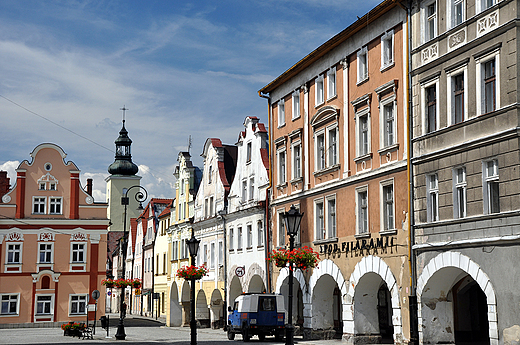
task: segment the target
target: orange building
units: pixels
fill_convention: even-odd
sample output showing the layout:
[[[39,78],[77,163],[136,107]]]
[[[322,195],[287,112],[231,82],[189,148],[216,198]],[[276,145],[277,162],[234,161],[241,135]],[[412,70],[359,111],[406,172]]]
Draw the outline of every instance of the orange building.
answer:
[[[342,338],[351,343],[406,342],[409,337],[408,296],[410,289],[408,258],[408,204],[407,169],[408,135],[407,109],[408,95],[406,72],[407,56],[407,13],[396,1],[387,0],[312,52],[259,91],[260,95],[268,99],[270,120],[269,127],[272,192],[270,216],[273,248],[287,248],[288,244],[282,216],[293,204],[303,214],[301,229],[296,239],[297,246],[308,245],[321,254],[316,270],[295,271],[293,322],[306,337]],[[288,269],[274,267],[273,291],[288,296]]]
[[[87,317],[93,321],[95,300],[91,297],[94,290],[99,290],[105,296],[105,288],[100,284],[105,275],[106,244],[108,223],[107,214],[107,203],[94,202],[92,195],[92,182],[88,179],[86,191],[80,187],[80,170],[73,162],[65,161],[66,153],[56,144],[45,143],[38,146],[30,154],[32,161],[22,161],[17,170],[16,184],[3,195],[0,207],[0,324],[20,324],[50,322],[86,321]],[[104,314],[105,303],[103,296],[97,302],[97,318]]]

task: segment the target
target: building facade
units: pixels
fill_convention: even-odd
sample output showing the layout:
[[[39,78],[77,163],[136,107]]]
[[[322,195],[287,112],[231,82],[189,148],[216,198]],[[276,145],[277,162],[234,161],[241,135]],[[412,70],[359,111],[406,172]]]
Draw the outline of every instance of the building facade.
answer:
[[[519,255],[519,213],[520,206],[518,138],[518,46],[517,41],[518,3],[514,1],[456,1],[438,0],[434,1],[414,1],[412,11],[413,39],[411,49],[412,62],[413,128],[413,159],[414,253],[417,259],[416,268],[419,332],[421,343],[428,344],[438,343],[509,344],[518,334],[520,328],[517,307],[520,302],[520,295],[516,286],[518,271],[515,258]]]
[[[408,296],[410,292],[408,236],[407,169],[407,106],[408,98],[406,78],[407,48],[407,11],[396,2],[384,1],[371,11],[312,52],[259,91],[268,99],[270,111],[270,144],[272,197],[270,209],[273,248],[288,248],[282,214],[293,205],[303,214],[300,231],[296,239],[297,246],[307,245],[321,254],[317,268],[295,272],[293,315],[297,331],[311,338],[342,338],[350,343],[391,341],[400,344],[409,340]],[[288,296],[288,268],[276,269],[273,275],[274,291]]]
[[[16,170],[17,174],[16,183],[1,199],[0,212],[3,216],[0,220],[0,263],[2,268],[0,272],[0,324],[52,323],[74,321],[86,322],[87,314],[90,320],[94,319],[94,298],[89,298],[94,290],[99,290],[103,297],[105,290],[100,281],[105,277],[107,230],[109,221],[106,217],[107,204],[93,201],[91,182],[88,192],[80,186],[80,170],[72,161],[65,161],[67,154],[56,144],[45,143],[37,146],[31,153],[31,161],[24,160]],[[105,298],[99,298],[97,316],[103,315],[105,310]]]

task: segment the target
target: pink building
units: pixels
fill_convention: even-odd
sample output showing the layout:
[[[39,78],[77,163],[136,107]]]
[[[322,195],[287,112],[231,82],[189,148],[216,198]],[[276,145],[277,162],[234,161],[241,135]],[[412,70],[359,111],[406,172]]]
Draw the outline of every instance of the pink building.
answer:
[[[0,206],[0,286],[0,324],[79,321],[86,322],[87,316],[93,321],[95,300],[91,297],[94,290],[99,290],[105,297],[105,288],[100,284],[105,275],[106,244],[108,223],[107,214],[107,203],[93,202],[91,181],[87,181],[87,191],[80,187],[80,170],[73,162],[65,161],[66,153],[56,144],[45,143],[38,146],[31,153],[31,161],[24,160],[17,169],[16,184],[2,195]],[[104,314],[105,301],[102,296],[97,302],[97,318]]]

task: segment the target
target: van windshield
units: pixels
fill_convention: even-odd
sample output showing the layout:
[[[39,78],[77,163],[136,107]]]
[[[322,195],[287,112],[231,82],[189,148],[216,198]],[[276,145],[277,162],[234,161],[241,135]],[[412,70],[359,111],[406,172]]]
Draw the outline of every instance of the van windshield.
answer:
[[[275,297],[260,297],[259,304],[259,310],[262,311],[275,311],[276,309],[276,302]]]

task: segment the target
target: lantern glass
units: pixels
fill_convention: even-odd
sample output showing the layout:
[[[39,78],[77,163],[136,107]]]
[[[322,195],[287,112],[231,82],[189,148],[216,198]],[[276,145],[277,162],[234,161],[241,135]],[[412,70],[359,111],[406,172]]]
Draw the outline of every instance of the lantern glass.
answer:
[[[188,247],[190,254],[190,256],[196,256],[196,255],[198,251],[200,240],[196,239],[194,235],[192,235],[191,239],[187,241]]]
[[[300,226],[301,220],[303,216],[303,213],[299,213],[297,209],[296,209],[294,205],[291,205],[291,207],[289,211],[284,213],[283,215],[286,229],[289,236],[294,236],[298,233]]]

